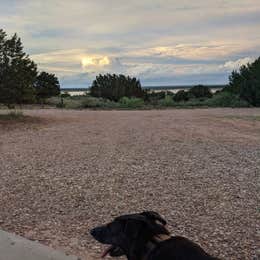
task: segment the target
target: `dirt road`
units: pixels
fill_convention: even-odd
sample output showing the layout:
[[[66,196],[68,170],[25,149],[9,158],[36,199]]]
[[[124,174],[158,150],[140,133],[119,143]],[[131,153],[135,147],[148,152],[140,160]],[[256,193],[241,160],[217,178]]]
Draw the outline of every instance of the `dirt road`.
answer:
[[[168,221],[170,230],[174,234],[187,236],[200,244],[212,254],[227,259],[252,259],[259,244],[260,229],[259,222],[259,200],[260,166],[260,109],[216,109],[141,111],[76,111],[48,109],[44,110],[28,110],[23,113],[40,119],[31,124],[14,124],[7,126],[0,122],[0,228],[13,232],[73,254],[84,256],[88,259],[99,257],[102,247],[88,236],[88,230],[94,226],[107,221],[120,214],[145,210],[154,210],[160,212]]]

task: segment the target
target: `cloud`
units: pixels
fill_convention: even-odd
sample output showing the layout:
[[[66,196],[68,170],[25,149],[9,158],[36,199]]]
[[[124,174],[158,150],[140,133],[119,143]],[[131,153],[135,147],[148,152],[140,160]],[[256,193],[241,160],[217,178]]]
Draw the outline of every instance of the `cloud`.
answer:
[[[95,68],[98,67],[102,67],[106,66],[110,64],[110,61],[108,57],[106,56],[102,57],[94,56],[86,56],[81,58],[81,63],[83,68],[86,69],[93,67]]]
[[[217,83],[226,81],[229,72],[245,62],[259,56],[260,42],[259,30],[260,22],[260,0],[238,0],[234,1],[226,0],[199,0],[195,1],[187,0],[180,1],[176,0],[134,0],[126,2],[119,0],[102,1],[104,0],[72,0],[12,0],[8,1],[0,0],[0,23],[8,33],[18,32],[22,39],[26,50],[38,64],[40,69],[55,73],[59,76],[65,86],[72,86],[72,79],[84,85],[82,81],[91,82],[97,73],[122,73],[140,77],[142,81],[147,83],[158,82],[157,78],[164,82],[190,82],[193,78],[195,82],[200,79],[202,84],[215,79]]]
[[[151,48],[145,49],[141,49],[134,51],[131,53],[133,57],[143,55],[143,56],[172,57],[193,60],[203,60],[218,59],[242,51],[245,47],[240,45],[229,42],[204,42],[206,43],[190,44],[179,44],[171,46],[159,46]]]
[[[243,65],[245,65],[249,63],[252,63],[254,59],[250,57],[247,57],[233,61],[229,61],[225,62],[225,64],[221,67],[226,68],[229,70],[236,70]]]

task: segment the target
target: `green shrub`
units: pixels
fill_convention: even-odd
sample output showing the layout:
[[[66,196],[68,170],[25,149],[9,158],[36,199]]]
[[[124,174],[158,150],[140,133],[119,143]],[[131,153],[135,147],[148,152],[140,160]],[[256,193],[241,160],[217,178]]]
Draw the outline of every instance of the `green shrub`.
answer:
[[[60,102],[61,104],[61,98],[56,96],[54,97],[52,97],[45,100],[45,104],[52,106],[57,106]]]
[[[172,96],[168,95],[166,95],[165,98],[159,101],[160,106],[165,107],[170,107],[175,105],[175,103]]]
[[[93,97],[87,97],[89,98],[85,98],[82,103],[83,108],[97,108],[102,107],[103,101],[102,103],[102,99]]]
[[[120,106],[120,107],[125,108],[139,108],[144,106],[144,100],[140,98],[136,98],[132,97],[133,98],[124,97],[119,100]]]
[[[204,101],[204,105],[212,107],[249,107],[250,105],[248,102],[242,99],[237,95],[233,94],[229,92],[221,92],[216,94],[212,97],[213,98]]]
[[[189,94],[188,92],[183,90],[179,90],[174,96],[174,98],[173,96],[174,101],[178,102],[183,101],[188,101],[189,99]]]
[[[60,96],[63,98],[67,98],[72,96],[66,91],[65,92],[60,94]]]
[[[106,108],[110,109],[117,108],[119,106],[116,102],[101,98],[97,98],[93,97],[85,96],[82,102],[82,107],[85,108]]]
[[[63,101],[63,107],[61,103],[61,108],[74,109],[78,109],[82,108],[82,101],[81,99],[77,100],[76,100],[69,98],[64,98]]]
[[[153,91],[152,92],[148,92],[147,95],[147,100],[150,104],[155,105],[157,105],[161,100],[165,99],[166,94],[165,91],[161,91],[157,92]]]
[[[198,85],[193,87],[188,91],[188,92],[190,96],[190,97],[197,98],[211,98],[212,96],[212,94],[209,87],[202,85]]]

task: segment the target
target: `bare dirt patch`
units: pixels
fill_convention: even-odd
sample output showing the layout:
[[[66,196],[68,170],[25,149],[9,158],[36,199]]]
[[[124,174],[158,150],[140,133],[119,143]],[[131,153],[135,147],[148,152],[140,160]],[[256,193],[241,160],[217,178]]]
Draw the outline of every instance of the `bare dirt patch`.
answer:
[[[76,111],[47,109],[24,111],[26,115],[49,121],[44,126],[36,129],[17,128],[13,131],[1,131],[0,140],[0,228],[16,233],[77,255],[81,255],[87,259],[98,258],[102,247],[88,235],[88,230],[94,226],[110,220],[117,215],[144,210],[155,210],[164,215],[169,222],[169,228],[174,234],[187,236],[197,242],[214,255],[228,259],[252,259],[259,244],[259,229],[260,133],[260,121],[243,119],[243,117],[259,117],[260,109],[215,109],[140,111]]]

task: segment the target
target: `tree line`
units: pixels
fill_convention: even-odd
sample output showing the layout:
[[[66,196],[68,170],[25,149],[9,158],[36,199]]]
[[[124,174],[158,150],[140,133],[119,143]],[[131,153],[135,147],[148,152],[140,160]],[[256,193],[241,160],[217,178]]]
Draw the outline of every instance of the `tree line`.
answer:
[[[205,99],[209,99],[214,96],[209,87],[202,85],[198,85],[193,87],[187,91],[181,90],[174,94],[170,92],[149,93],[143,89],[139,80],[128,76],[111,74],[97,76],[90,89],[90,94],[95,97],[99,97],[111,100],[112,101],[119,101],[122,97],[135,98],[140,98],[146,101],[154,102],[166,97],[166,95],[169,101],[171,99],[175,102],[185,102],[196,99],[200,100]],[[218,95],[218,101],[222,97],[225,104],[227,104],[229,99],[231,104],[235,99],[244,101],[253,106],[260,106],[260,57],[252,63],[249,63],[240,67],[238,71],[233,71],[229,78],[229,84],[220,91],[219,91],[214,95]]]
[[[15,34],[9,38],[4,30],[0,29],[0,103],[7,105],[8,107],[12,107],[16,104],[33,103],[43,103],[48,97],[60,95],[60,86],[58,78],[54,75],[43,71],[39,72],[36,64],[25,52],[20,38]],[[209,87],[201,85],[197,85],[187,91],[181,90],[175,94],[168,92],[161,93],[149,92],[143,89],[139,79],[130,76],[111,74],[98,75],[92,84],[90,91],[90,95],[97,98],[101,98],[116,102],[120,101],[123,97],[132,98],[137,98],[149,103],[153,103],[166,98],[165,102],[186,102],[190,100],[195,100],[210,99],[218,94],[212,94]],[[234,99],[246,101],[250,106],[260,106],[260,57],[253,62],[242,66],[237,71],[233,71],[229,78],[229,84],[220,92],[224,95],[217,97],[218,101],[223,97],[226,104]]]
[[[15,34],[9,38],[4,30],[0,28],[0,103],[4,104],[10,108],[18,104],[41,102],[45,99],[52,96],[60,94],[60,85],[58,79],[54,74],[50,74],[46,72],[38,72],[36,63],[30,59],[30,57],[25,52],[20,38]]]

